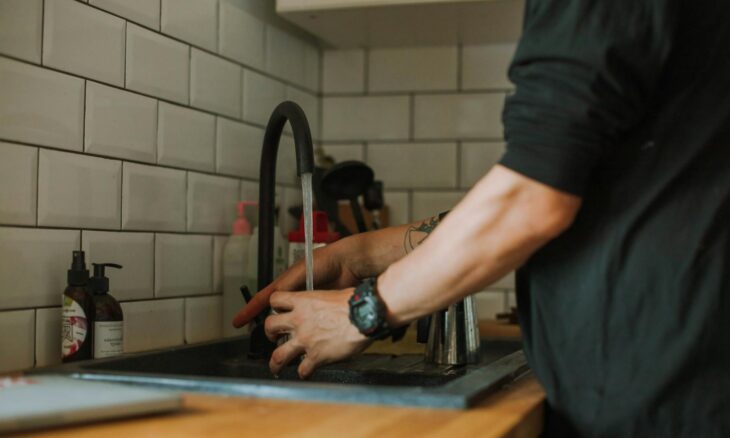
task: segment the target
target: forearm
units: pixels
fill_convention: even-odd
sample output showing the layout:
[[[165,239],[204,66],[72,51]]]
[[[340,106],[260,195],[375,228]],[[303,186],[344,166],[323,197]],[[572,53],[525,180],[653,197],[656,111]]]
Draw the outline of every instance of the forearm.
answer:
[[[356,274],[360,279],[379,275],[391,265],[404,257],[422,243],[439,223],[439,218],[437,216],[408,224],[390,227],[370,232],[357,234],[347,238],[357,240],[347,243],[348,246],[354,244],[360,249],[357,259],[346,264],[357,270]],[[352,256],[352,251],[348,251],[349,256]]]
[[[390,266],[378,279],[378,289],[388,308],[390,323],[399,325],[435,311],[485,287],[521,265],[539,248],[567,228],[580,204],[579,198],[565,194],[556,194],[554,190],[498,166],[484,178],[477,185],[426,240],[410,254]]]

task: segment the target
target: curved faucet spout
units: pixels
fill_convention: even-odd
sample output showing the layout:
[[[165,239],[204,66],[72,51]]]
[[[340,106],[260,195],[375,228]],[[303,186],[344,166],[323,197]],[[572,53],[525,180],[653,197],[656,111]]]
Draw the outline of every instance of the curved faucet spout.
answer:
[[[261,290],[273,280],[275,204],[274,203],[277,153],[281,135],[286,122],[290,123],[292,130],[295,144],[298,175],[314,172],[314,156],[312,139],[308,121],[301,107],[292,101],[286,101],[279,104],[272,113],[266,128],[263,142],[260,169],[259,210],[258,289]]]

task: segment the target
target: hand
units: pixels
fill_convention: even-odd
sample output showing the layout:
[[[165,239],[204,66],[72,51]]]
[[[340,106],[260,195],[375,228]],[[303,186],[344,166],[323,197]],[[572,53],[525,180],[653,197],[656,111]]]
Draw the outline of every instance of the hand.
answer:
[[[269,316],[265,323],[265,331],[268,338],[273,341],[284,334],[289,336],[288,341],[277,348],[272,354],[269,366],[275,376],[292,360],[303,355],[303,359],[298,368],[298,373],[301,378],[308,378],[318,366],[338,361],[363,351],[373,341],[360,333],[356,327],[350,322],[348,301],[354,289],[350,288],[336,291],[314,291],[303,293],[282,292],[278,291],[273,293],[270,300],[272,308],[281,313]]]
[[[367,265],[360,262],[360,256],[363,252],[359,246],[363,240],[353,235],[325,247],[315,250],[313,254],[315,287],[322,289],[340,289],[355,286],[365,277],[361,267]],[[300,260],[269,285],[254,296],[252,300],[240,310],[233,320],[234,327],[241,327],[247,324],[269,305],[270,296],[277,291],[292,291],[303,290],[305,286],[306,276],[304,260]]]

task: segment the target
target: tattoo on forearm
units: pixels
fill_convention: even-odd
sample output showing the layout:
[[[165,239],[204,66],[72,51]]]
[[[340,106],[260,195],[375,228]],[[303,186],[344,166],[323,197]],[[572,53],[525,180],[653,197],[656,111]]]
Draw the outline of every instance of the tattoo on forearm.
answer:
[[[425,221],[417,226],[410,226],[405,233],[404,244],[405,253],[410,253],[427,238],[440,222],[440,216],[435,216]]]

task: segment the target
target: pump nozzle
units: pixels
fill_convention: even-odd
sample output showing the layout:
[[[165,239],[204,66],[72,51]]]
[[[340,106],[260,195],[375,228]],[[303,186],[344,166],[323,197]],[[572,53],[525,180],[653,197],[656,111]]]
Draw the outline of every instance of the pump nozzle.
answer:
[[[93,294],[106,294],[109,290],[109,279],[105,275],[105,268],[108,267],[119,269],[123,268],[121,265],[112,263],[92,263],[94,272],[93,276],[90,280],[90,284]]]
[[[251,206],[258,206],[258,202],[252,201],[241,201],[236,204],[237,210],[237,217],[233,225],[233,235],[252,235],[252,228],[245,214],[246,207]]]
[[[67,276],[68,284],[74,286],[81,286],[85,285],[89,279],[89,272],[86,268],[84,251],[77,250],[72,252],[72,263],[70,268],[67,272]]]

